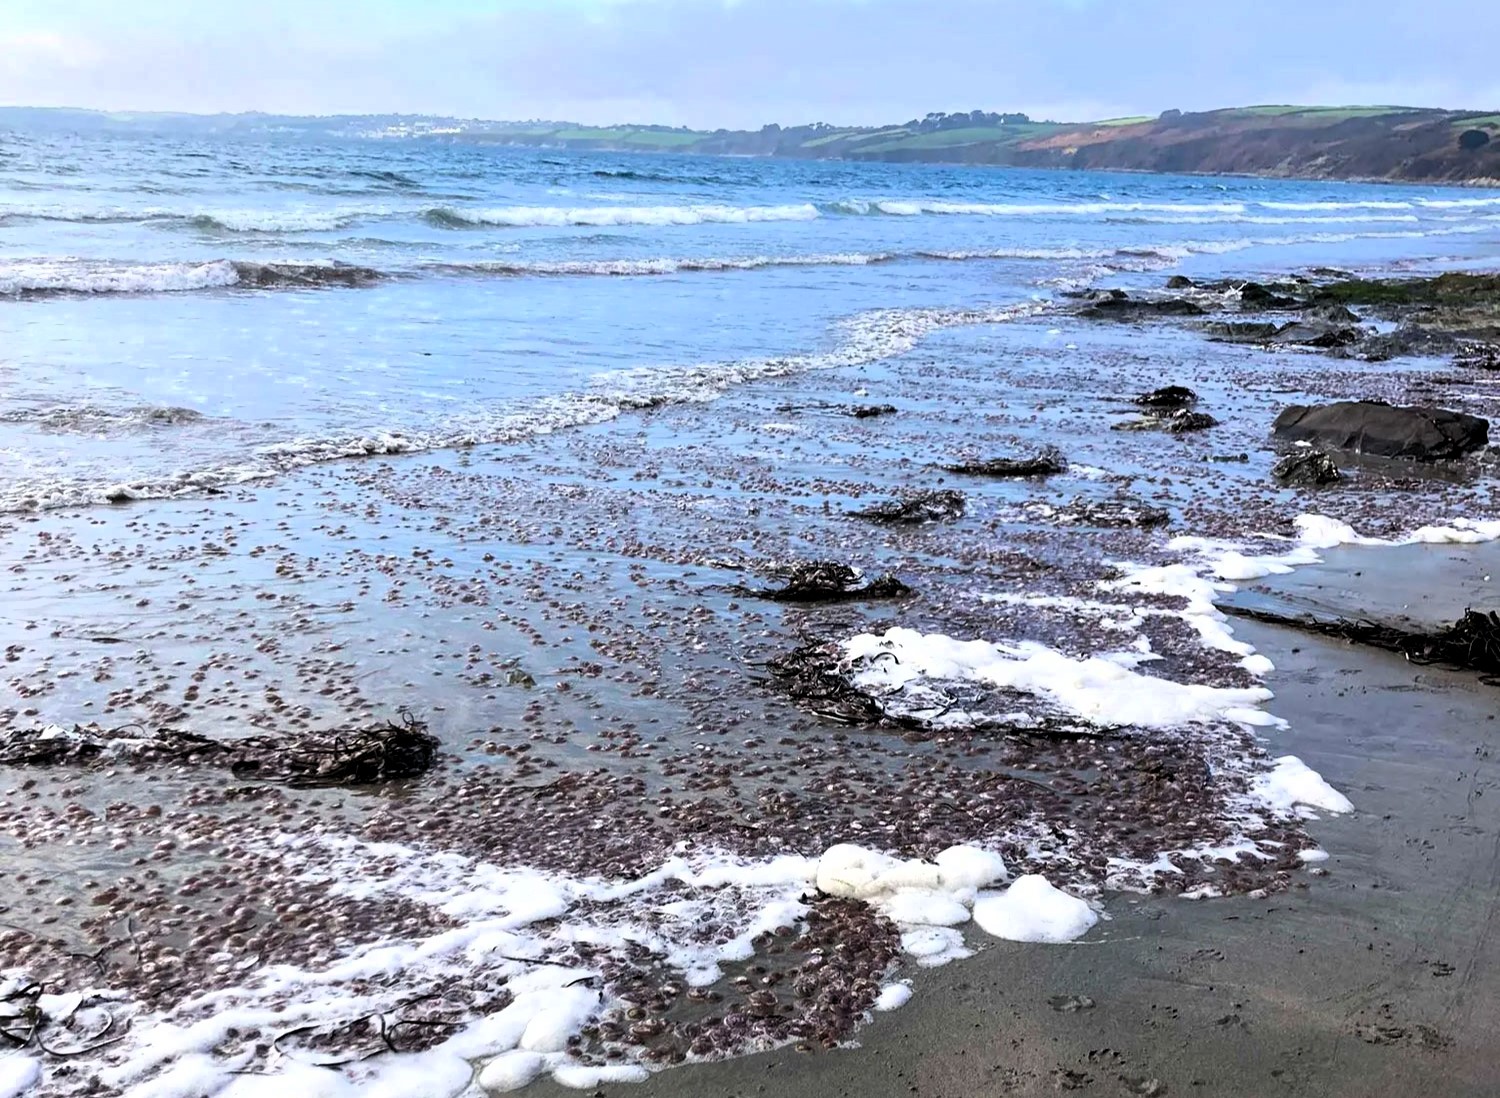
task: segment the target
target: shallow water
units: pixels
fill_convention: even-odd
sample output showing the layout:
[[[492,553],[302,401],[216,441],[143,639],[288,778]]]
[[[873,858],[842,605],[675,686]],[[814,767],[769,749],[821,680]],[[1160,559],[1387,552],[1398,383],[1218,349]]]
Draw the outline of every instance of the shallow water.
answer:
[[[8,340],[3,435],[11,446],[0,609],[6,684],[0,731],[89,722],[184,728],[217,737],[365,724],[410,708],[441,738],[445,757],[427,779],[374,790],[291,791],[190,766],[1,771],[0,850],[24,889],[7,904],[9,966],[64,987],[116,987],[134,1021],[131,1039],[49,1082],[61,1094],[98,1072],[108,1092],[174,1085],[259,1094],[242,1069],[300,1072],[330,1049],[367,1048],[360,1018],[401,1023],[406,1054],[346,1068],[364,1090],[457,1095],[491,1062],[590,1083],[683,1059],[785,1043],[819,1049],[845,1041],[891,982],[984,945],[982,932],[956,929],[990,879],[938,879],[930,861],[901,868],[855,903],[819,875],[830,848],[850,842],[908,860],[970,845],[1089,899],[1123,888],[1207,894],[1291,888],[1315,839],[1305,806],[1277,792],[1274,680],[1207,605],[1230,541],[1252,555],[1308,561],[1336,520],[1387,538],[1436,520],[1494,515],[1493,482],[1482,460],[1430,480],[1371,465],[1333,493],[1276,489],[1267,426],[1281,405],[1305,397],[1431,398],[1492,415],[1492,390],[1440,363],[1371,364],[1208,343],[1190,327],[1089,326],[1049,303],[1059,278],[1151,285],[1200,234],[1245,234],[1244,217],[1413,216],[1413,233],[1184,253],[1192,273],[1428,261],[1493,246],[1486,194],[1356,186],[531,154],[441,147],[209,149],[78,143],[66,198],[135,208],[135,219],[54,222],[11,215],[9,245],[179,262],[343,259],[400,275],[355,288],[59,293],[0,302]],[[989,644],[1046,656],[1030,686],[933,679],[881,695],[893,722],[846,727],[780,685],[769,663],[808,643],[835,646],[894,627]],[[837,247],[912,255],[892,262],[607,277],[452,271],[460,250],[569,263],[665,256],[825,255]],[[906,580],[911,599],[820,607],[755,599],[779,563],[829,557]],[[1132,395],[1168,382],[1190,385],[1220,426],[1192,436],[1110,430],[1133,415]],[[962,518],[905,528],[869,524],[850,512],[917,489],[964,491]],[[1061,446],[1072,467],[1045,481],[957,477],[938,464]],[[1167,530],[1100,527],[1077,508],[1122,499],[1167,510]],[[1110,251],[1096,259],[919,260],[916,251],[1038,248]],[[853,212],[849,197],[939,198],[962,212]],[[508,212],[475,229],[419,214],[433,204]],[[265,1034],[303,1021],[323,1028],[289,1052],[265,1048]],[[818,215],[747,221],[716,209],[802,208]],[[130,197],[142,177],[167,179],[180,194]],[[1130,727],[1088,706],[1111,690]],[[859,420],[851,406],[889,403],[896,413]],[[220,226],[140,209],[167,204]],[[1254,225],[1292,240],[1307,225]]]

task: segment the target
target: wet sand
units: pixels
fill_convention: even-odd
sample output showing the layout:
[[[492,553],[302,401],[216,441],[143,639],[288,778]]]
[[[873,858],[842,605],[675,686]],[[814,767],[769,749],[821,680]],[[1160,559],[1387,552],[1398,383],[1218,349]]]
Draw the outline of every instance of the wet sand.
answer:
[[[1494,1040],[1500,1021],[1500,750],[1500,689],[1479,684],[1471,674],[1414,666],[1395,656],[1252,623],[1237,631],[1275,661],[1273,710],[1290,721],[1291,730],[1271,736],[1273,750],[1297,753],[1356,801],[1356,814],[1309,826],[1332,858],[1289,893],[1198,902],[1117,895],[1106,906],[1111,919],[1077,945],[1046,947],[987,942],[972,960],[918,976],[913,1001],[859,1033],[860,1047],[811,1058],[783,1052],[658,1075],[646,1086],[626,1092],[660,1098],[751,1095],[950,1098],[1055,1093],[1350,1096],[1490,1096],[1500,1091]],[[1300,571],[1287,587],[1317,583],[1328,604],[1347,608],[1377,598],[1367,577],[1400,562],[1405,549],[1344,550],[1330,565]],[[1500,565],[1500,551],[1487,547],[1422,551],[1462,575]]]
[[[1295,516],[1314,509],[1380,536],[1461,514],[1493,514],[1494,482],[1477,462],[1430,481],[1375,468],[1330,493],[1293,493],[1270,484],[1267,426],[1277,407],[1300,396],[1429,393],[1490,413],[1491,394],[1420,365],[1340,363],[1205,344],[1192,332],[1050,327],[1051,320],[951,330],[891,363],[773,379],[711,404],[670,406],[521,444],[323,467],[225,497],[5,518],[6,728],[79,721],[167,723],[219,736],[328,726],[418,708],[445,745],[440,767],[424,780],[377,791],[287,791],[189,770],[6,772],[0,841],[29,879],[5,904],[14,954],[66,988],[104,977],[157,1009],[181,997],[182,976],[214,988],[272,961],[316,967],[394,934],[421,941],[454,928],[450,916],[401,895],[364,903],[307,887],[277,842],[331,834],[567,874],[633,879],[688,842],[752,858],[820,852],[851,837],[914,858],[966,841],[999,842],[1010,865],[1099,896],[1111,855],[1148,860],[1159,850],[1233,835],[1222,811],[1245,789],[1245,772],[1209,774],[1218,759],[1264,763],[1247,729],[1199,726],[1191,734],[1059,742],[987,731],[838,726],[767,680],[766,662],[804,644],[902,625],[955,636],[1023,638],[1082,655],[1147,640],[1160,678],[1232,689],[1255,684],[1235,653],[1209,650],[1170,597],[1112,593],[1145,613],[1125,633],[1069,606],[1115,576],[1115,562],[1179,563],[1160,532],[1080,522],[1078,506],[1125,500],[1170,511],[1172,532],[1224,538],[1291,533]],[[838,976],[868,992],[885,976],[914,981],[914,1002],[855,1034],[865,1051],[777,1054],[659,1073],[637,1093],[979,1094],[1089,1086],[1108,1092],[1268,1093],[1257,1081],[1359,1057],[1383,1080],[1382,1056],[1455,1065],[1454,1095],[1483,1071],[1476,1048],[1496,980],[1477,967],[1462,1000],[1475,1022],[1450,1019],[1395,981],[1428,894],[1455,909],[1451,881],[1480,879],[1449,818],[1484,810],[1447,805],[1472,757],[1492,696],[1460,675],[1441,696],[1418,691],[1400,660],[1235,623],[1282,668],[1269,682],[1292,731],[1263,735],[1270,755],[1296,753],[1349,793],[1361,811],[1347,823],[1278,820],[1256,835],[1283,844],[1270,862],[1185,869],[1168,891],[1213,875],[1228,891],[1269,896],[1196,903],[1105,892],[1109,920],[1077,947],[1013,946],[970,933],[980,957],[935,971],[883,954]],[[778,563],[816,557],[897,573],[918,592],[912,599],[803,608],[745,597]],[[1136,412],[1131,396],[1167,381],[1191,384],[1222,425],[1194,436],[1110,430]],[[968,500],[961,520],[905,528],[867,524],[849,513],[917,489],[960,485]],[[1074,464],[1067,475],[1038,482],[954,477],[939,462],[1033,451],[1058,443]],[[445,974],[458,1017],[486,1015],[508,1000],[509,973],[483,957]],[[623,984],[664,978],[655,959],[584,956],[562,943],[548,957]],[[1444,916],[1420,962],[1454,966],[1432,993],[1459,986],[1467,919]],[[382,1010],[429,989],[416,972],[379,989]],[[862,1011],[844,998],[818,1042],[846,1036]],[[1314,841],[1335,855],[1325,878],[1295,857]],[[333,870],[364,884],[400,874],[368,862]],[[898,414],[857,420],[845,405],[890,402]],[[858,941],[890,934],[867,918],[844,927]],[[1368,748],[1359,729],[1368,710],[1386,722]],[[687,1033],[645,1051],[683,1056]],[[711,934],[736,931],[733,897]],[[1389,909],[1392,882],[1417,906]],[[1425,817],[1396,828],[1414,798]]]

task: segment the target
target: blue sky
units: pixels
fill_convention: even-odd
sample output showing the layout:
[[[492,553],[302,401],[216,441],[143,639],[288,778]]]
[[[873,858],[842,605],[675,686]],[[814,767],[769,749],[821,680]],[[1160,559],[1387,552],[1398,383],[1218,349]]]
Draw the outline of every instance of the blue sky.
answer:
[[[188,111],[259,110],[294,113],[401,111],[484,117],[656,122],[711,127],[825,121],[844,123],[898,121],[933,110],[1023,110],[1040,117],[1079,119],[1264,102],[1413,104],[1500,110],[1500,4],[1474,0],[1263,0],[1220,3],[1180,0],[253,0],[0,0],[0,103]]]

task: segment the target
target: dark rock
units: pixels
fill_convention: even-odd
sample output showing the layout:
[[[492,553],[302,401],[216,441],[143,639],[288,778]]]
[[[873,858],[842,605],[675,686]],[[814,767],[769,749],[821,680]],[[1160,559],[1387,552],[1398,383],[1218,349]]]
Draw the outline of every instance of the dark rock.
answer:
[[[942,466],[946,471],[958,474],[997,477],[1030,477],[1056,475],[1065,472],[1068,466],[1067,460],[1058,449],[1048,447],[1028,457],[1018,458],[1000,458],[962,462]]]
[[[1191,288],[1195,286],[1194,280],[1186,276],[1178,274],[1168,278],[1166,282],[1166,288],[1174,290],[1178,290]]]
[[[1272,342],[1278,333],[1280,326],[1273,322],[1215,322],[1207,323],[1205,330],[1210,339],[1220,342],[1262,344]]]
[[[1392,331],[1373,335],[1364,339],[1355,349],[1360,357],[1373,361],[1381,361],[1401,357],[1435,357],[1453,353],[1460,345],[1458,338],[1451,333],[1408,324],[1404,324]]]
[[[1322,450],[1308,449],[1287,455],[1278,461],[1272,470],[1272,476],[1286,486],[1320,486],[1334,483],[1342,479],[1342,475],[1329,455]]]
[[[1377,456],[1430,461],[1457,458],[1488,445],[1488,420],[1448,409],[1397,406],[1371,401],[1349,401],[1320,406],[1295,406],[1285,409],[1276,419],[1273,430],[1277,437],[1293,441],[1306,441]]]
[[[1163,316],[1200,316],[1205,314],[1205,309],[1192,302],[1181,298],[1143,299],[1130,298],[1121,291],[1113,291],[1109,296],[1098,298],[1081,311],[1080,315],[1092,319],[1127,321]]]
[[[1239,288],[1240,302],[1244,309],[1281,309],[1294,307],[1300,303],[1296,298],[1275,292],[1270,288],[1258,282],[1246,282]]]
[[[1360,341],[1365,333],[1357,327],[1339,327],[1299,321],[1286,324],[1276,331],[1276,342],[1327,349],[1350,346]]]
[[[872,418],[895,414],[899,411],[895,406],[888,404],[864,405],[851,406],[848,410],[848,414],[855,418]]]
[[[1186,408],[1196,404],[1198,397],[1194,391],[1186,387],[1177,385],[1169,385],[1138,396],[1134,399],[1134,403],[1146,407],[1166,409]]]
[[[1338,303],[1326,303],[1309,307],[1302,312],[1303,321],[1325,323],[1331,325],[1346,325],[1358,323],[1360,317],[1347,307]]]
[[[855,517],[887,523],[912,524],[955,519],[963,515],[966,502],[963,493],[953,490],[926,491],[903,499],[876,505],[861,511],[851,512]]]

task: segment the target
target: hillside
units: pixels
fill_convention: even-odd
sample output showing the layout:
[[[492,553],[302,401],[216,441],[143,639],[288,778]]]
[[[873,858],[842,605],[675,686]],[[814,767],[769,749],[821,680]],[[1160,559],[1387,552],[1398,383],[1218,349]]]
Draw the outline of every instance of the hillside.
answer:
[[[1097,169],[1446,182],[1490,182],[1500,180],[1500,114],[1385,107],[1339,108],[1265,106],[1077,124],[1032,121],[1023,115],[934,115],[902,125],[878,128],[801,127],[707,133],[651,127],[616,127],[597,129],[529,127],[467,135],[474,139],[521,144],[857,160],[979,164],[1061,169]]]
[[[770,125],[754,131],[704,131],[647,125],[591,127],[562,122],[500,122],[427,116],[372,115],[320,117],[244,114],[207,116],[0,107],[0,129],[119,132],[143,131],[300,139],[329,138],[475,142],[532,147],[907,162],[954,163],[1061,169],[1095,169],[1500,184],[1500,113],[1413,108],[1260,106],[1083,123],[1035,121],[1022,114],[970,113],[934,114],[892,126],[847,128],[818,124],[793,127]]]

